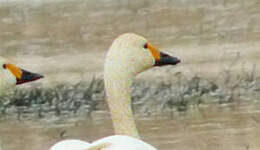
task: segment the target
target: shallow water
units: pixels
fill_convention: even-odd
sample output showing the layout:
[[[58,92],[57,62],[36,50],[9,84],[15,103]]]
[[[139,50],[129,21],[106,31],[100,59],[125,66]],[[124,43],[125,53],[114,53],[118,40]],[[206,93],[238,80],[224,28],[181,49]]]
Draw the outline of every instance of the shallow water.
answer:
[[[173,115],[160,116],[138,119],[137,124],[144,141],[147,141],[156,147],[161,150],[171,150],[173,149],[184,150],[255,150],[260,149],[260,125],[260,104],[256,103],[251,104],[244,104],[224,106],[213,106],[189,108],[187,112],[183,113],[173,113]],[[80,119],[67,120],[63,121],[48,121],[44,120],[30,121],[22,121],[4,120],[0,125],[1,144],[4,150],[46,150],[54,143],[64,138],[75,138],[90,141],[112,134],[112,130],[111,121],[105,117],[99,117],[103,115],[98,113],[92,120]]]

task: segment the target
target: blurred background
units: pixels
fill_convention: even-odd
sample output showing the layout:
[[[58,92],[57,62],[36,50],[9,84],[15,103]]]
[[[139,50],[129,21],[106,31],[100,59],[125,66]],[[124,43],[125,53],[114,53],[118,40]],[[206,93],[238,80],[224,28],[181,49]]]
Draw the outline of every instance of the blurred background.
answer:
[[[133,87],[133,104],[138,122],[138,127],[144,138],[159,149],[171,150],[176,149],[183,150],[224,149],[245,150],[259,149],[260,145],[258,141],[260,130],[259,126],[260,66],[260,0],[140,0],[136,1],[122,0],[0,0],[0,55],[9,59],[19,66],[45,75],[45,78],[32,84],[19,87],[6,97],[1,97],[0,108],[0,142],[5,150],[31,150],[35,149],[42,150],[46,149],[56,141],[66,138],[80,138],[90,141],[113,133],[110,125],[104,128],[103,123],[111,124],[104,99],[104,89],[102,77],[104,60],[107,50],[114,39],[119,35],[126,32],[132,32],[142,35],[162,51],[169,53],[181,59],[182,63],[175,67],[154,68],[139,75]]]
[[[12,58],[20,64],[49,75],[48,80],[64,81],[60,77],[68,81],[78,79],[83,75],[77,76],[81,73],[87,77],[91,77],[95,74],[99,74],[103,69],[103,62],[105,54],[114,38],[123,33],[128,32],[133,32],[142,35],[162,50],[167,51],[182,58],[183,64],[176,69],[189,75],[198,74],[211,75],[215,75],[217,70],[224,68],[221,64],[237,59],[237,55],[242,56],[242,60],[245,65],[259,63],[259,45],[260,31],[259,0],[253,0],[248,1],[240,0],[236,1],[230,0],[170,0],[156,1],[142,0],[138,1],[120,0],[100,0],[96,1],[86,0],[72,0],[67,1],[59,0],[1,0],[0,10],[1,20],[0,28],[1,32],[0,37],[1,44],[0,45],[1,55]],[[255,69],[259,72],[259,66]]]

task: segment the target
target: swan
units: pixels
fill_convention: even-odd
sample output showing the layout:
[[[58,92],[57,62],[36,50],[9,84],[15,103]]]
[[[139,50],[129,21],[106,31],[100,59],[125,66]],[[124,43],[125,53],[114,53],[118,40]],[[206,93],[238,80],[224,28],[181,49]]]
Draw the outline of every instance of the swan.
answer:
[[[16,85],[18,85],[33,81],[43,78],[43,76],[39,74],[30,72],[26,70],[22,69],[11,63],[6,59],[2,57],[0,57],[0,95],[4,95],[8,89],[12,88]]]
[[[33,73],[20,68],[13,64],[8,61],[7,59],[0,57],[0,95],[5,95],[7,90],[13,87],[15,86],[13,85],[17,85],[33,81],[34,81],[44,77],[43,76],[39,74]],[[2,150],[1,148],[0,146],[0,150]]]
[[[90,143],[78,140],[64,140],[52,146],[49,150],[155,150],[157,149],[141,140],[135,123],[131,106],[131,96],[130,96],[133,79],[137,74],[154,66],[175,65],[181,61],[179,59],[159,51],[150,43],[143,37],[139,35],[132,33],[125,33],[116,38],[109,49],[105,60],[104,71],[104,80],[108,105],[110,110],[111,116],[113,123],[115,135],[106,137]]]

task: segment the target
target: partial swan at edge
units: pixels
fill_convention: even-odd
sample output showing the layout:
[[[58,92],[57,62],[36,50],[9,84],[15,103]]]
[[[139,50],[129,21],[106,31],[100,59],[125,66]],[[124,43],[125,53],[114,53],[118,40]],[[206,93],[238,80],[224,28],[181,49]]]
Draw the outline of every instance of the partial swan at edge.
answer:
[[[33,81],[34,81],[44,77],[43,76],[39,74],[33,73],[30,72],[20,68],[15,65],[10,63],[7,59],[0,57],[0,95],[5,95],[8,90],[8,89],[12,88],[16,85],[17,85]],[[0,150],[2,150],[1,148],[0,146]]]
[[[0,57],[0,95],[5,93],[9,88],[13,88],[13,86],[22,84],[33,81],[43,78],[43,76],[39,74],[30,72],[20,68],[15,65],[11,63],[6,59],[2,57]]]

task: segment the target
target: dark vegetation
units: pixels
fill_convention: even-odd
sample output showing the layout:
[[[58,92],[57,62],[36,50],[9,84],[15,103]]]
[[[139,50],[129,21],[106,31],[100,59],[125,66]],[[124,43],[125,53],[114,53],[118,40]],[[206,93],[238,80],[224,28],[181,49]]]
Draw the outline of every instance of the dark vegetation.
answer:
[[[162,45],[180,45],[193,44],[198,45],[236,43],[259,41],[260,29],[259,9],[260,5],[259,0],[246,1],[242,0],[222,0],[218,1],[202,0],[185,1],[181,0],[155,1],[144,0],[136,1],[124,0],[102,1],[63,1],[41,0],[33,2],[32,1],[7,1],[0,4],[0,49],[1,55],[22,55],[33,54],[41,56],[52,57],[56,54],[78,51],[86,53],[91,51],[106,50],[116,36],[125,32],[135,32],[143,35],[152,41],[156,41]],[[134,83],[132,95],[134,111],[138,114],[156,114],[170,110],[184,111],[190,106],[208,104],[239,103],[245,101],[259,101],[260,79],[256,74],[257,66],[253,66],[250,72],[242,70],[239,74],[234,75],[231,68],[222,71],[214,80],[199,76],[188,77],[180,73],[173,74],[165,81],[152,82],[141,80]],[[74,85],[66,84],[61,84],[50,87],[36,86],[38,87],[16,89],[12,94],[1,98],[0,103],[0,116],[6,116],[15,115],[19,118],[33,115],[38,118],[45,118],[49,116],[90,116],[92,111],[106,110],[104,98],[105,98],[103,79],[93,79],[90,83],[82,82]],[[251,57],[257,59],[259,54],[256,50]],[[204,52],[197,50],[199,55]]]
[[[239,75],[233,76],[231,70],[225,70],[219,74],[217,78],[213,80],[202,78],[198,76],[188,77],[184,76],[181,72],[170,75],[172,77],[163,82],[163,80],[155,82],[141,80],[134,83],[132,93],[133,107],[136,114],[141,115],[151,115],[173,110],[180,111],[186,111],[191,106],[196,106],[214,104],[218,105],[234,103],[240,104],[240,103],[245,101],[256,102],[259,100],[260,92],[260,77],[256,76],[255,71],[255,65],[250,72],[243,72]],[[48,88],[40,86],[32,88],[28,88],[16,89],[11,95],[1,97],[0,106],[0,112],[1,116],[5,116],[16,115],[18,119],[29,117],[33,116],[37,118],[45,118],[49,116],[66,116],[70,117],[81,116],[90,117],[92,112],[102,110],[107,110],[105,99],[105,94],[103,80],[99,78],[99,79],[94,78],[90,83],[82,82],[73,85],[65,84],[61,84]]]

